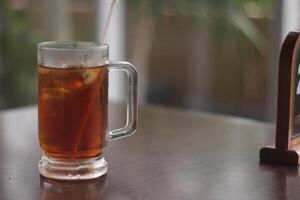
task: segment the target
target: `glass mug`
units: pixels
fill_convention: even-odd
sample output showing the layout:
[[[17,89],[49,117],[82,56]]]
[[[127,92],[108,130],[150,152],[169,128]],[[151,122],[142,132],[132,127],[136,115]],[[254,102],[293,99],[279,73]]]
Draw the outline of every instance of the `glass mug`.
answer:
[[[137,74],[136,70],[132,64],[125,62],[109,62],[109,49],[108,45],[101,45],[97,43],[72,41],[68,42],[55,42],[46,42],[38,44],[38,126],[39,142],[44,155],[39,162],[39,170],[40,174],[48,178],[63,180],[82,180],[96,178],[103,175],[107,172],[107,163],[103,155],[103,150],[107,141],[133,134],[137,126]],[[108,76],[110,70],[117,70],[126,72],[129,84],[128,88],[127,107],[127,119],[125,127],[115,130],[107,131],[108,111]]]

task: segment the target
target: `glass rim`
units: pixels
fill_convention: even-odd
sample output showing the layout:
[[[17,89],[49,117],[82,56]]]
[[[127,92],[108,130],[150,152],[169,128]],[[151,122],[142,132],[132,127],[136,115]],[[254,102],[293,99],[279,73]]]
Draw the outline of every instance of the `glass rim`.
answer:
[[[102,44],[99,42],[80,41],[45,41],[47,42],[42,42],[37,44],[38,49],[43,50],[65,51],[65,50],[72,51],[76,51],[103,50],[108,50],[109,47],[108,44]]]

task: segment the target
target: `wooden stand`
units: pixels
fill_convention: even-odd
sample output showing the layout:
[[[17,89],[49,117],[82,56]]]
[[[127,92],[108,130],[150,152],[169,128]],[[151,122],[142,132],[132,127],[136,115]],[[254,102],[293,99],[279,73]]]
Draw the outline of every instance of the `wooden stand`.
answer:
[[[289,165],[299,165],[299,152],[298,152],[295,150],[282,150],[278,149],[273,146],[274,147],[269,146],[271,147],[265,147],[260,150],[260,158],[262,162],[275,163],[279,163]]]
[[[286,38],[281,48],[279,65],[278,86],[277,109],[276,139],[274,147],[265,147],[260,150],[260,160],[263,162],[280,163],[290,165],[300,165],[300,92],[300,53],[299,49],[300,45],[300,37],[298,32],[290,32]]]

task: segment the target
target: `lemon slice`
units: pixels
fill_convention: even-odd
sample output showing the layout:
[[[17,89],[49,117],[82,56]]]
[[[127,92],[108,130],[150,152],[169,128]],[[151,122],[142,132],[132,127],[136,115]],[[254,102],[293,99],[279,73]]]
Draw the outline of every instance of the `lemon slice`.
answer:
[[[46,74],[50,73],[51,70],[47,68],[43,67],[38,67],[38,73],[41,74]]]
[[[46,89],[42,89],[41,93],[41,97],[44,101],[45,100],[52,98],[63,98],[68,96],[72,93],[68,90],[63,88],[44,88]]]
[[[96,80],[99,74],[99,70],[91,69],[87,69],[85,70],[84,70],[82,74],[83,76],[84,82],[85,84],[89,84]]]

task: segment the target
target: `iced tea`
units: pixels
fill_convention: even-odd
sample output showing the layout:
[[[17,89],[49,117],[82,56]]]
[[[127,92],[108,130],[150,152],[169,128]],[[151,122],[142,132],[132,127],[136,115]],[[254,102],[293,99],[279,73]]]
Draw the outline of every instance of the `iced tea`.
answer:
[[[58,68],[48,67],[42,66],[38,66],[39,88],[39,93],[38,97],[39,105],[39,141],[45,155],[56,158],[66,158],[70,159],[79,158],[86,158],[99,156],[102,152],[107,140],[107,119],[108,97],[108,71],[106,66],[83,68],[78,67]]]

